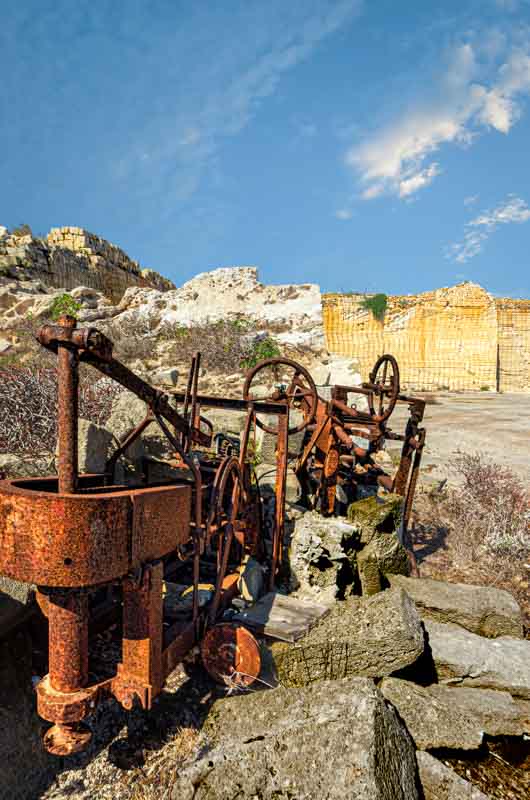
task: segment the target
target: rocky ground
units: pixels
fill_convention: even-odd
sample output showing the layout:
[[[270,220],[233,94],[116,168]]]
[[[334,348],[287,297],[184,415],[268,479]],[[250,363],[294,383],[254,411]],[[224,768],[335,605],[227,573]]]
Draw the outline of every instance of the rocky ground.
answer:
[[[457,800],[461,798],[515,800],[530,791],[530,641],[524,638],[522,611],[510,593],[490,587],[459,585],[408,576],[406,560],[386,560],[397,538],[387,522],[394,516],[392,496],[381,506],[376,503],[374,512],[352,512],[349,520],[316,518],[290,505],[291,554],[289,574],[284,573],[284,590],[325,603],[330,610],[307,634],[292,645],[261,637],[263,668],[260,682],[244,695],[212,684],[193,654],[171,676],[152,713],[127,715],[113,702],[100,707],[90,722],[95,736],[86,754],[60,760],[44,754],[39,745],[39,724],[34,711],[28,679],[30,675],[29,644],[20,632],[4,645],[0,745],[7,758],[1,775],[5,788],[0,797],[93,800],[141,800],[195,798],[286,800],[321,798]],[[361,595],[353,593],[363,582],[363,553],[376,541],[382,557],[371,566],[386,575],[382,592],[370,581]],[[102,637],[98,651],[102,664],[110,653],[111,637]],[[346,563],[358,570],[346,583],[341,565]]]

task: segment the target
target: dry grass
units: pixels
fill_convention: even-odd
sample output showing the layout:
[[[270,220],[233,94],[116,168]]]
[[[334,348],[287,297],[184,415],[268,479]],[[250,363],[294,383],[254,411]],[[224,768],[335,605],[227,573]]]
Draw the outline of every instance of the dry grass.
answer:
[[[520,603],[526,618],[526,627],[530,627],[530,494],[517,475],[507,468],[488,460],[480,455],[459,454],[453,464],[456,481],[424,492],[417,497],[413,535],[421,575],[457,582],[493,586],[510,591]]]

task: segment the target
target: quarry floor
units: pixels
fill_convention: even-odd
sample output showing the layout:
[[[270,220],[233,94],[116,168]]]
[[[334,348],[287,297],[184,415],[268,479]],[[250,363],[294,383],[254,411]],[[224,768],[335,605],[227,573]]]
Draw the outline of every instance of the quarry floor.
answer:
[[[424,424],[427,431],[425,448],[422,463],[423,479],[441,480],[450,476],[447,468],[452,454],[459,450],[469,453],[480,452],[496,462],[510,467],[525,481],[530,482],[530,394],[512,393],[470,392],[466,393],[436,393],[434,404],[429,402],[425,409]],[[390,427],[401,434],[407,415],[407,405],[398,405],[391,418]],[[392,456],[399,453],[399,443],[388,442],[387,447]]]

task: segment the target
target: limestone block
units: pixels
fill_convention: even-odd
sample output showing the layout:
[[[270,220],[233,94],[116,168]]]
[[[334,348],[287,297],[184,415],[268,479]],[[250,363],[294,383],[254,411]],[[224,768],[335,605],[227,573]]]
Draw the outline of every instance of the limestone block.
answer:
[[[415,662],[424,651],[424,637],[419,617],[413,603],[402,589],[392,589],[368,598],[353,598],[335,604],[328,615],[320,621],[305,637],[295,644],[274,643],[271,649],[279,683],[285,686],[303,686],[323,680],[334,680],[353,675],[376,677],[386,676]]]
[[[424,623],[428,638],[428,644],[439,682],[446,684],[506,690],[516,697],[530,700],[530,641],[507,637],[500,637],[493,639],[484,638],[451,623],[445,624],[426,619]]]
[[[523,629],[522,612],[516,600],[506,591],[492,587],[450,583],[424,578],[413,578],[396,575],[388,577],[391,585],[403,587],[414,601],[422,617],[444,623],[455,623],[472,632],[490,638],[505,636],[523,638]]]
[[[475,749],[481,745],[484,733],[493,736],[505,735],[520,736],[530,730],[530,702],[514,699],[508,692],[466,687],[450,687],[436,684],[426,687],[419,686],[411,682],[394,678],[385,678],[379,687],[387,700],[394,705],[418,748],[423,750],[440,748]]]
[[[418,800],[413,744],[392,709],[386,705],[372,681],[364,679],[346,679],[298,689],[280,688],[217,701],[211,710],[204,729],[208,738],[204,746],[205,754],[189,767],[180,771],[171,795],[176,800],[224,800],[228,797],[236,797],[240,800],[278,800],[282,798],[318,798],[328,800]]]
[[[431,755],[425,752],[418,751],[416,755],[420,779],[424,794],[425,800],[489,800],[488,796]]]

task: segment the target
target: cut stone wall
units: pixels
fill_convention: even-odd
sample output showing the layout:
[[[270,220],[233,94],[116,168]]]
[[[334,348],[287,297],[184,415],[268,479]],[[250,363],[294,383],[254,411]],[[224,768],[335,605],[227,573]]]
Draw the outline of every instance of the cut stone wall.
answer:
[[[174,288],[173,283],[150,269],[143,269],[120,248],[95,235],[76,227],[52,228],[46,238],[40,239],[30,235],[0,234],[0,276],[23,281],[38,280],[48,287],[69,289],[84,286],[98,290],[115,303],[119,302],[127,288],[137,286],[165,291]]]
[[[477,284],[465,283],[417,295],[390,296],[383,322],[376,320],[371,312],[360,305],[366,295],[356,294],[347,295],[329,294],[323,296],[323,320],[327,347],[332,352],[358,359],[361,375],[367,376],[378,356],[389,352],[398,359],[402,385],[410,389],[433,390],[442,389],[457,390],[498,389],[502,391],[530,391],[530,300],[496,299]]]

